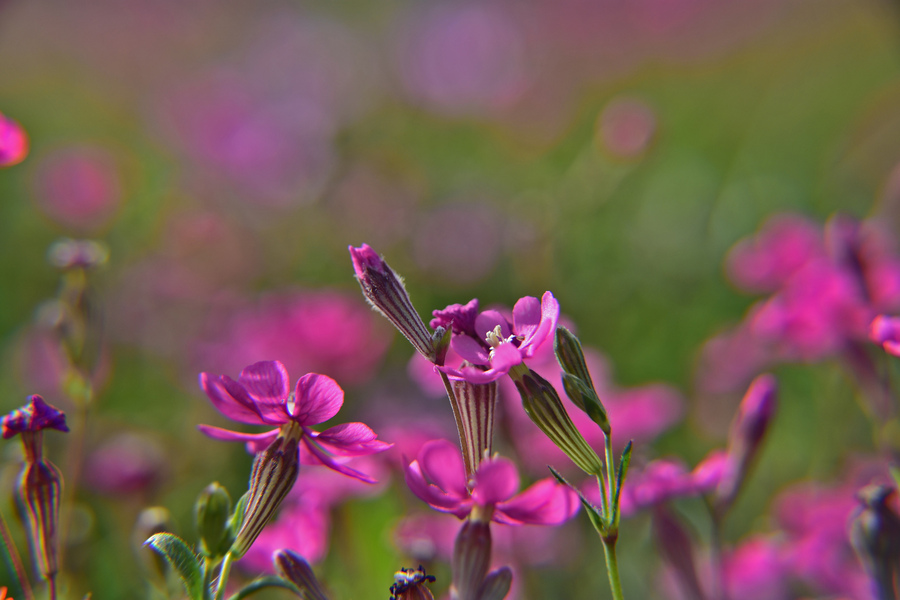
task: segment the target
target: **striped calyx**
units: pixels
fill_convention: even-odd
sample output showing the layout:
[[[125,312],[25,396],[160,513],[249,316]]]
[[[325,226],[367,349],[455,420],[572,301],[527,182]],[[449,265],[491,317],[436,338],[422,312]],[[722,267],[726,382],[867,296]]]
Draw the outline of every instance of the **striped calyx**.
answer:
[[[273,555],[273,562],[276,570],[281,577],[296,586],[301,593],[304,600],[328,600],[309,564],[302,556],[289,549],[280,549]]]
[[[489,522],[481,521],[475,521],[467,519],[463,524],[455,540],[451,565],[452,569],[452,581],[450,591],[451,600],[479,600],[481,586],[487,575],[491,559],[491,550],[492,542]]]
[[[452,380],[451,384],[452,390],[452,401],[456,404],[454,412],[456,416],[467,475],[471,477],[475,472],[483,459],[492,454],[492,443],[494,424],[494,417],[498,392],[498,385],[496,381],[485,384],[474,384],[464,380]]]
[[[264,450],[256,455],[252,468],[246,505],[242,522],[230,551],[234,558],[238,559],[247,552],[263,528],[274,515],[281,503],[293,486],[299,473],[300,466],[298,448],[298,443],[302,435],[302,427],[294,422],[288,422],[274,441]]]
[[[602,464],[598,456],[587,443],[572,421],[555,389],[548,381],[529,369],[525,374],[511,372],[522,400],[524,409],[530,418],[579,468],[591,475],[600,475],[602,471]]]
[[[58,571],[58,541],[59,511],[63,482],[61,472],[48,460],[39,460],[32,462],[27,462],[20,476],[18,484],[18,492],[26,513],[29,536],[31,540],[36,564],[42,576],[46,579],[52,579]]]
[[[358,248],[349,248],[355,272],[363,293],[370,304],[387,318],[412,344],[420,353],[433,363],[442,365],[446,350],[446,344],[440,344],[445,332],[441,331],[436,335],[430,332],[413,306],[402,280],[372,248],[365,244]]]

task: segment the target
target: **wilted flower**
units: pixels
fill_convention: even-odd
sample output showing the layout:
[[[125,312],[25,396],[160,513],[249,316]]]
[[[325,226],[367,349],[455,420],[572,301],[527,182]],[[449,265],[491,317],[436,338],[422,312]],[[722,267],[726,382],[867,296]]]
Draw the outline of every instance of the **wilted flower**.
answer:
[[[433,600],[434,596],[428,588],[427,584],[435,581],[435,577],[427,575],[425,570],[421,565],[416,569],[409,569],[403,568],[395,573],[394,582],[390,588],[391,596],[391,600]]]
[[[246,442],[250,451],[259,452],[266,448],[282,433],[299,440],[301,460],[304,464],[321,464],[346,475],[370,482],[374,482],[368,476],[343,464],[341,458],[372,454],[389,448],[390,444],[378,441],[374,432],[363,423],[351,423],[334,426],[322,432],[313,431],[309,426],[324,422],[335,416],[343,404],[343,390],[330,377],[311,373],[299,378],[294,392],[290,392],[288,372],[279,361],[262,361],[245,368],[236,382],[227,376],[215,376],[203,372],[200,376],[200,385],[220,412],[233,420],[243,423],[261,425],[275,425],[280,428],[257,434],[242,433],[200,424],[199,430],[215,439]]]
[[[569,519],[577,512],[579,504],[576,495],[565,486],[559,484],[552,478],[543,479],[517,495],[519,478],[513,463],[507,459],[498,457],[483,461],[474,475],[470,489],[467,484],[462,457],[457,447],[446,440],[435,440],[424,445],[417,458],[406,468],[406,481],[413,493],[437,510],[454,514],[460,518],[467,517],[514,525],[527,524],[559,524]]]

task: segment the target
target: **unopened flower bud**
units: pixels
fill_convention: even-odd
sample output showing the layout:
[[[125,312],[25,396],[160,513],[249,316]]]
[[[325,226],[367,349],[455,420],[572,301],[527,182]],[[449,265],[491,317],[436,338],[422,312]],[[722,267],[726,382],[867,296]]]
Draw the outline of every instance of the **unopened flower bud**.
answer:
[[[721,480],[716,489],[716,505],[719,511],[727,510],[735,499],[746,477],[775,412],[777,404],[777,380],[770,374],[763,374],[754,379],[741,402],[739,409],[730,433],[726,467]]]
[[[232,501],[226,489],[216,482],[214,482],[205,488],[198,498],[194,508],[196,524],[200,538],[202,552],[206,555],[212,557],[225,556],[233,542],[233,533],[229,526],[232,509]]]
[[[481,521],[473,521],[467,519],[463,524],[455,540],[451,566],[452,570],[452,581],[450,590],[451,600],[478,600],[480,588],[487,574],[490,563],[492,542],[489,522]]]
[[[571,374],[585,382],[589,386],[593,387],[592,380],[586,364],[582,347],[579,339],[570,331],[566,327],[559,326],[556,330],[554,348],[557,359],[564,372]]]
[[[409,569],[403,568],[395,573],[394,582],[390,589],[391,595],[391,600],[434,600],[434,596],[427,586],[427,584],[435,581],[435,577],[427,575],[421,564],[417,569]]]
[[[602,474],[602,464],[599,458],[587,443],[572,421],[553,386],[547,381],[533,371],[529,371],[514,381],[522,399],[524,409],[533,422],[580,468],[588,474],[597,475]]]
[[[850,524],[850,540],[870,576],[878,589],[877,598],[895,598],[893,581],[900,554],[900,518],[889,505],[897,490],[883,485],[871,485],[862,489],[858,495],[861,505]]]
[[[498,392],[498,385],[496,381],[485,384],[474,384],[464,380],[453,380],[451,383],[453,394],[451,401],[455,404],[454,408],[459,417],[458,424],[467,475],[471,477],[475,472],[483,459],[492,454],[492,444],[494,424],[494,417]]]
[[[567,395],[575,405],[587,414],[601,428],[605,435],[610,436],[611,428],[607,413],[596,392],[589,372],[586,363],[581,343],[575,335],[564,327],[559,326],[556,331],[555,342],[555,353],[558,361],[563,371],[562,382]]]
[[[433,363],[442,365],[446,350],[446,345],[440,345],[443,335],[436,339],[426,327],[419,314],[415,311],[401,278],[393,272],[384,260],[367,243],[358,248],[349,247],[355,273],[364,295],[371,305],[385,316],[412,344],[420,353]]]
[[[508,567],[503,567],[488,574],[483,583],[479,591],[478,600],[501,600],[506,597],[510,589],[512,581],[512,570]]]
[[[19,479],[18,492],[26,514],[29,536],[32,542],[36,564],[42,576],[46,579],[52,579],[58,571],[58,547],[59,509],[63,483],[61,472],[50,462],[44,459],[27,463]]]
[[[283,500],[293,486],[298,476],[300,467],[298,449],[299,434],[295,436],[293,431],[289,430],[287,435],[279,435],[264,451],[257,453],[253,462],[246,505],[240,528],[235,537],[230,553],[237,559],[243,556],[251,546],[263,528],[273,516]]]
[[[295,585],[301,593],[304,600],[328,600],[309,564],[302,556],[291,550],[283,549],[277,551],[272,558],[276,570],[281,577]]]

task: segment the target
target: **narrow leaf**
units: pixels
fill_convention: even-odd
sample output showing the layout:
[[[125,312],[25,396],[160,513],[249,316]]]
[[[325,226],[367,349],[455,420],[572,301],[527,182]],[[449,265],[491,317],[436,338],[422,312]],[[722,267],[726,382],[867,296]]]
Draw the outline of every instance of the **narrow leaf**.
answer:
[[[578,488],[569,483],[563,476],[552,467],[548,466],[551,472],[560,484],[565,485],[574,491],[578,496],[587,513],[589,519],[594,527],[601,536],[605,536],[609,526],[606,523],[600,510],[589,501]]]
[[[150,537],[144,544],[149,546],[162,555],[181,580],[190,600],[203,600],[203,577],[200,565],[196,555],[184,541],[176,535],[168,533],[159,533]]]
[[[628,443],[622,453],[616,475],[616,487],[612,503],[612,515],[613,523],[618,524],[619,520],[619,504],[622,486],[625,479],[630,461],[633,444],[633,439]]]
[[[33,600],[34,596],[21,561],[2,515],[0,515],[0,564],[0,579],[7,588],[8,598],[21,598],[25,600]]]
[[[281,588],[289,591],[300,598],[304,598],[303,592],[291,582],[276,576],[271,575],[259,578],[253,581],[231,596],[227,600],[242,600],[263,589],[268,588]]]

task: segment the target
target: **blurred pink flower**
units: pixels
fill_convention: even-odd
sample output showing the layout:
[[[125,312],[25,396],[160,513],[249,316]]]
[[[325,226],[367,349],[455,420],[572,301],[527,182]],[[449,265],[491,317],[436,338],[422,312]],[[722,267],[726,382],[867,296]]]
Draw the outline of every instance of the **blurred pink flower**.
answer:
[[[441,311],[434,311],[435,317],[431,322],[460,331],[452,336],[451,348],[463,359],[472,365],[487,366],[487,371],[472,366],[452,367],[437,367],[445,373],[477,384],[495,381],[507,373],[513,367],[534,356],[536,351],[554,336],[559,315],[559,304],[550,291],[544,293],[540,301],[530,296],[521,298],[514,306],[512,324],[497,310],[484,311],[471,318],[477,310],[477,300],[473,300],[462,309],[457,310],[458,304]],[[466,322],[461,324],[461,313],[465,315]]]
[[[126,495],[146,491],[150,491],[162,482],[168,471],[167,457],[163,448],[159,441],[150,436],[133,433],[119,433],[104,441],[87,456],[84,471],[85,483],[91,488],[99,493],[113,495]]]
[[[370,380],[380,363],[390,341],[388,330],[381,321],[357,296],[329,290],[273,294],[262,298],[259,302],[213,315],[208,325],[210,332],[198,346],[198,361],[221,371],[232,371],[254,362],[279,357],[291,371],[315,372],[325,374],[353,386]]]
[[[879,315],[874,319],[870,325],[869,334],[870,339],[874,342],[881,345],[885,351],[896,356],[900,356],[900,317],[890,317],[886,315]]]
[[[638,158],[648,149],[656,133],[657,121],[655,113],[647,103],[637,97],[621,96],[612,99],[601,112],[597,124],[597,138],[602,148],[617,158],[626,159]]]
[[[399,58],[400,74],[411,96],[440,112],[452,115],[486,114],[509,105],[518,99],[528,85],[525,39],[514,20],[500,6],[471,3],[450,3],[444,2],[429,7],[408,24]]]
[[[208,373],[200,373],[200,386],[218,410],[227,417],[240,423],[280,426],[267,432],[256,434],[241,433],[207,425],[199,425],[198,429],[212,438],[227,441],[244,441],[251,452],[260,452],[272,443],[286,426],[289,430],[294,427],[300,428],[300,457],[304,464],[320,464],[345,475],[369,482],[375,482],[370,477],[344,464],[346,458],[371,454],[386,450],[390,445],[376,439],[376,434],[364,423],[351,423],[334,426],[322,432],[316,432],[308,427],[327,421],[336,415],[343,403],[343,392],[334,380],[326,376],[312,373],[302,376],[298,381],[294,392],[290,393],[287,369],[278,361],[266,361],[253,364],[244,369],[236,382],[227,376],[213,376]]]
[[[27,157],[29,149],[29,140],[27,134],[22,126],[14,120],[0,113],[0,168],[13,166],[20,163]]]
[[[462,456],[457,446],[445,440],[435,440],[424,445],[415,460],[406,468],[406,481],[412,492],[436,510],[451,513],[463,519],[476,507],[488,514],[493,521],[511,525],[532,524],[553,525],[562,523],[572,517],[579,508],[577,496],[566,486],[561,485],[552,478],[543,479],[517,495],[519,480],[515,467],[510,460],[498,457],[483,461],[474,475],[471,491],[467,486]]]
[[[41,211],[60,225],[80,231],[94,231],[108,224],[117,211],[122,201],[123,192],[117,160],[111,151],[105,147],[83,144],[61,148],[42,158],[36,168],[33,185],[36,202]]]
[[[743,541],[739,546],[724,554],[722,561],[723,577],[729,600],[755,600],[762,598],[769,600],[785,600],[789,598],[788,559],[781,545],[776,539],[760,536],[755,536]]]

